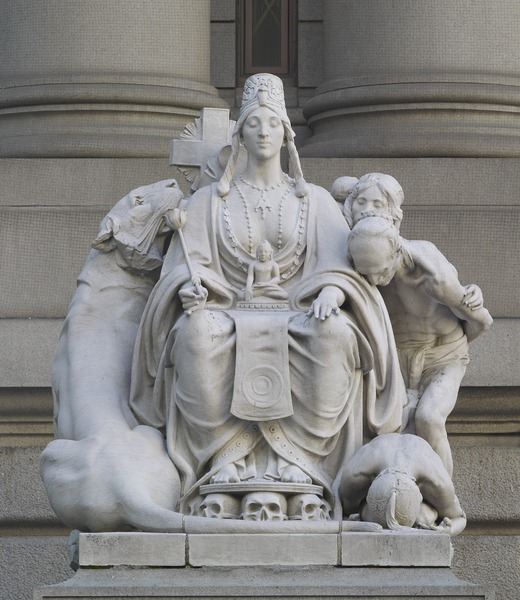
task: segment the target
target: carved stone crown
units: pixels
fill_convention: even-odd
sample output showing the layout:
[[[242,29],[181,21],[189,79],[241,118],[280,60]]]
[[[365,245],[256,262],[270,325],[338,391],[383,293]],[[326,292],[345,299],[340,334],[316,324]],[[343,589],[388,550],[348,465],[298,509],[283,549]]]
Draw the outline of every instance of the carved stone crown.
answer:
[[[253,75],[247,79],[244,85],[242,104],[240,111],[241,115],[255,105],[266,106],[274,109],[277,113],[281,112],[286,113],[283,84],[280,78],[274,75],[262,73]]]

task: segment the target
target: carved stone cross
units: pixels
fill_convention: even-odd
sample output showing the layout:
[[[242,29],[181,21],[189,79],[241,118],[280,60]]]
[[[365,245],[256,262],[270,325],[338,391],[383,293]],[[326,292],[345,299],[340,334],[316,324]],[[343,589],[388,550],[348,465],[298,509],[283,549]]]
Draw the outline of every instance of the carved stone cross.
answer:
[[[191,192],[210,182],[215,178],[209,177],[204,177],[208,162],[225,146],[231,144],[231,136],[235,122],[229,120],[229,110],[216,108],[202,108],[200,117],[193,122],[188,124],[177,139],[172,140],[170,148],[170,166],[177,166],[191,184]]]

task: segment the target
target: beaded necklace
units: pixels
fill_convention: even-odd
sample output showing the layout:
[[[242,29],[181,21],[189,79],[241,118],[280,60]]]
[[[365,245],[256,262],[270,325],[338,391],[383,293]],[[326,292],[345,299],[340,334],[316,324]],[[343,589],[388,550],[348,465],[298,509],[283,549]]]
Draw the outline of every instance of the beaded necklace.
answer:
[[[251,188],[261,192],[261,196],[255,208],[255,212],[261,211],[264,220],[266,211],[272,211],[272,207],[265,198],[265,192],[277,189],[284,185],[286,186],[280,200],[278,215],[278,230],[277,247],[280,251],[283,246],[283,209],[284,203],[290,191],[295,185],[294,180],[285,174],[284,181],[267,188],[260,188],[245,181],[240,175],[239,179],[242,183]],[[304,240],[306,216],[307,212],[307,197],[301,199],[299,215],[297,247],[291,268],[280,277],[285,280],[289,278],[296,269],[300,263],[302,254],[305,246]],[[238,249],[239,245],[231,224],[229,205],[227,199],[227,195],[223,199],[223,214],[226,230],[236,257],[237,263],[240,269],[247,273],[248,269],[240,257]],[[249,255],[254,256],[253,248],[252,227],[250,211],[244,194],[237,181],[233,180],[232,185],[237,191],[243,205],[248,235]]]
[[[265,188],[261,188],[247,181],[240,175],[239,180],[245,185],[261,193],[256,207],[255,208],[255,212],[261,211],[262,215],[262,219],[265,219],[265,215],[266,211],[272,211],[272,206],[265,197],[266,192],[275,190],[286,184],[291,185],[291,180],[288,175],[284,174],[284,178],[281,182]],[[234,182],[235,186],[242,198],[243,195],[236,181]],[[282,197],[282,204],[290,188],[287,188]],[[292,185],[294,185],[293,181]]]

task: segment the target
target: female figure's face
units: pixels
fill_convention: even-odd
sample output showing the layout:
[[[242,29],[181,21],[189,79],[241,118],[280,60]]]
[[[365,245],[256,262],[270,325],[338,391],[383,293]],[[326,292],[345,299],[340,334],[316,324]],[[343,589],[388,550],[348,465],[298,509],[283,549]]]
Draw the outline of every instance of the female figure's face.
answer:
[[[353,224],[357,223],[361,218],[365,212],[375,212],[379,213],[384,212],[388,212],[388,202],[385,196],[378,186],[374,185],[370,185],[359,192],[357,198],[353,200],[351,210]]]
[[[283,124],[280,118],[272,111],[266,107],[259,107],[250,114],[245,121],[242,127],[242,137],[244,145],[249,154],[260,160],[267,160],[274,157],[279,153],[283,143],[285,132]]]

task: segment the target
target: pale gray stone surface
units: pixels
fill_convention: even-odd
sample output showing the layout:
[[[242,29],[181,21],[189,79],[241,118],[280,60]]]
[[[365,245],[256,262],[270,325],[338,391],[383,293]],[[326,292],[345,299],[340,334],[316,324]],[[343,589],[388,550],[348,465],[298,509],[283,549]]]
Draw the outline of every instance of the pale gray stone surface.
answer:
[[[164,158],[111,158],[104,159],[88,158],[79,160],[63,158],[33,159],[13,159],[5,158],[0,160],[0,175],[6,187],[0,197],[0,207],[19,206],[36,208],[45,207],[74,207],[78,210],[83,207],[97,207],[106,212],[113,206],[115,198],[122,198],[132,188],[176,176],[181,186],[183,182],[176,168],[170,167]],[[169,150],[169,139],[164,148]],[[92,226],[97,227],[98,223],[93,221]]]
[[[304,156],[415,156],[518,156],[515,114],[519,80],[514,64],[519,60],[518,47],[508,43],[518,36],[518,3],[513,0],[502,2],[491,11],[486,3],[472,3],[465,0],[423,1],[406,0],[397,4],[381,0],[363,4],[356,0],[324,2],[324,25],[325,29],[324,82],[303,111],[315,133],[303,150]],[[497,48],[497,39],[506,41],[501,49]]]
[[[235,534],[223,535],[215,534],[205,535],[188,535],[188,548],[189,564],[193,566],[227,566],[302,565],[316,565],[337,564],[338,558],[338,535],[303,534],[279,535],[275,534],[264,534],[249,535]]]
[[[335,179],[344,175],[360,177],[365,173],[374,172],[390,173],[398,180],[405,192],[404,209],[419,206],[434,208],[437,206],[446,210],[451,210],[456,207],[465,208],[476,206],[487,207],[494,210],[503,205],[510,206],[520,206],[520,183],[517,177],[520,161],[516,158],[446,158],[442,157],[420,158],[390,158],[386,157],[374,158],[333,158],[325,159],[315,157],[311,159],[301,158],[302,166],[307,177],[329,190]]]
[[[367,533],[342,533],[240,534],[187,534],[121,533],[79,533],[79,555],[78,562],[80,567],[110,566],[163,567],[173,566],[212,567],[247,566],[255,567],[270,566],[290,566],[335,565],[347,567],[377,566],[394,567],[449,567],[452,559],[451,536],[420,532],[398,532],[386,531]]]
[[[235,0],[211,0],[211,21],[234,21],[236,16],[236,4]]]
[[[53,410],[52,394],[50,388],[0,388],[0,446],[14,449],[14,455],[18,447],[34,447],[38,448],[43,447],[54,438],[54,431],[52,418]]]
[[[299,24],[298,33],[298,55],[299,59],[298,64],[298,85],[301,87],[316,87],[321,83],[322,77],[323,43],[322,33],[323,27],[321,22],[303,22]]]
[[[27,317],[63,317],[76,286],[76,279],[92,241],[97,233],[100,219],[114,203],[114,198],[123,197],[128,191],[128,181],[135,182],[135,187],[176,175],[183,186],[184,179],[176,168],[169,167],[165,159],[60,160],[56,159],[1,159],[0,174],[5,184],[5,190],[0,199],[0,227],[2,238],[11,249],[0,257],[0,269],[4,275],[4,288],[0,301],[2,318]],[[27,239],[31,240],[31,261],[27,260]],[[27,238],[17,233],[21,227]],[[37,361],[47,357],[37,357]]]
[[[502,531],[507,528],[508,520],[515,524],[520,522],[520,504],[514,490],[520,489],[520,448],[516,445],[503,447],[497,446],[476,446],[458,447],[454,449],[454,479],[457,491],[462,504],[467,508],[468,521],[485,527],[486,522]],[[514,525],[510,533],[517,535],[517,531]],[[480,531],[485,534],[485,529]]]
[[[63,323],[63,319],[0,319],[0,329],[2,341],[2,351],[0,355],[0,372],[2,379],[3,387],[46,387],[50,385],[50,375],[56,346]]]
[[[407,567],[419,568],[426,567],[450,567],[452,558],[451,536],[445,535],[438,535],[426,532],[422,533],[417,532],[405,533],[390,531],[378,533],[341,533],[341,550],[340,565],[347,567],[372,566]]]
[[[516,527],[503,535],[488,535],[484,532],[482,536],[461,536],[453,539],[454,551],[454,558],[452,564],[452,570],[458,576],[475,583],[492,587],[496,590],[496,600],[517,600],[520,587],[520,571],[519,567],[520,547],[520,537]]]
[[[195,116],[203,106],[226,106],[210,83],[210,2],[201,0],[194,4],[188,0],[178,0],[174,3],[161,0],[146,4],[132,0],[127,1],[76,3],[69,6],[54,0],[36,1],[2,3],[0,18],[6,25],[0,48],[4,60],[0,66],[0,84],[2,88],[2,109],[0,113],[0,155],[8,157],[46,156],[57,157],[167,156],[167,141],[174,131],[181,132],[187,116]],[[172,23],[189,22],[187,27],[179,26],[172,34]],[[189,53],[184,50],[194,38],[198,40]]]
[[[214,85],[219,88],[234,88],[236,83],[235,77],[235,73],[227,67],[231,62],[234,62],[236,53],[236,24],[233,22],[219,22],[213,24],[211,30],[211,80]]]
[[[25,522],[26,526],[30,525],[35,528],[42,526],[56,525],[57,521],[50,507],[39,473],[39,458],[42,448],[26,447],[28,448],[0,447],[0,527],[13,530],[21,523]]]
[[[84,534],[84,533],[79,535],[79,567],[94,566],[98,567],[123,565],[161,567],[177,567],[186,565],[186,534],[169,534],[151,533],[147,534],[131,533]]]
[[[67,551],[67,537],[40,535],[22,535],[12,536],[0,536],[1,591],[0,596],[3,600],[32,600],[34,586],[52,585],[70,578],[74,574],[70,568]]]
[[[246,567],[226,568],[178,569],[127,570],[119,568],[107,570],[81,570],[70,580],[61,585],[35,591],[34,600],[66,598],[84,598],[93,593],[102,594],[104,598],[128,598],[134,600],[150,597],[195,598],[202,600],[213,598],[232,599],[238,596],[268,600],[281,600],[285,598],[306,598],[320,600],[339,597],[360,600],[367,598],[380,599],[382,591],[393,600],[406,600],[412,597],[433,600],[448,598],[455,600],[494,600],[494,594],[481,586],[476,586],[458,579],[446,568],[419,568],[412,570],[405,568],[359,568],[313,567],[301,568],[292,567],[259,567],[252,570]]]
[[[298,16],[301,21],[319,21],[323,19],[323,0],[299,0],[298,5]]]
[[[492,386],[496,385],[507,386],[520,386],[520,376],[518,348],[520,337],[520,319],[511,319],[495,319],[491,330],[472,344],[470,360],[462,385],[469,386]]]

